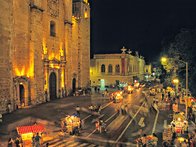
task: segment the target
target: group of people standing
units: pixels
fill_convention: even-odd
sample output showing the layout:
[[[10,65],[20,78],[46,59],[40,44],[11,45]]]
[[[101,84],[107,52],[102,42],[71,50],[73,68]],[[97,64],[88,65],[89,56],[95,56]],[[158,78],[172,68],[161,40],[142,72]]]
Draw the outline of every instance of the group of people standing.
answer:
[[[16,139],[9,138],[8,141],[8,147],[23,147],[23,142],[21,138],[22,137],[16,137]],[[32,147],[41,147],[41,135],[40,137],[39,133],[35,134],[37,135],[33,135],[32,139],[31,143],[32,141]],[[47,143],[46,147],[49,145]]]

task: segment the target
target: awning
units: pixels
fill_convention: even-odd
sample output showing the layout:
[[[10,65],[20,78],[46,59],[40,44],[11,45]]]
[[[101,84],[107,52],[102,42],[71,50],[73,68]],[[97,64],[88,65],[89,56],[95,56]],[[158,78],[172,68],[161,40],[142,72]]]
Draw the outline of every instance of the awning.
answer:
[[[23,126],[17,127],[17,130],[18,134],[34,133],[43,132],[45,129],[43,125],[34,125],[30,126]]]

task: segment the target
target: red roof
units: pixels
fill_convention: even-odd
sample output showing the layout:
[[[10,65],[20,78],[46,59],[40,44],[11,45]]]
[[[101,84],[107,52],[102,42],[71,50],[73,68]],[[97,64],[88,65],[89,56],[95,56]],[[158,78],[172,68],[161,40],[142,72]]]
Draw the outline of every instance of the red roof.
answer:
[[[17,127],[17,130],[18,134],[34,133],[43,132],[45,129],[43,125],[34,125],[30,126],[23,126]]]

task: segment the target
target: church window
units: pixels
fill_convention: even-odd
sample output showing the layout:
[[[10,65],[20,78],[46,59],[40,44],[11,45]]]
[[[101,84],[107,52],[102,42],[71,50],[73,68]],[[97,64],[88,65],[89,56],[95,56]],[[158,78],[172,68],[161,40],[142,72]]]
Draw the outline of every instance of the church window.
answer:
[[[55,37],[56,35],[56,27],[55,29],[56,25],[55,27],[55,23],[56,22],[52,21],[50,23],[50,36],[51,36]]]
[[[120,66],[119,65],[120,64],[116,65],[115,70],[115,71],[118,75],[120,72]]]
[[[112,70],[112,66],[113,65],[109,64],[108,69],[108,73],[112,73],[113,69]]]
[[[105,65],[103,63],[101,66],[101,72],[104,73],[105,73]]]

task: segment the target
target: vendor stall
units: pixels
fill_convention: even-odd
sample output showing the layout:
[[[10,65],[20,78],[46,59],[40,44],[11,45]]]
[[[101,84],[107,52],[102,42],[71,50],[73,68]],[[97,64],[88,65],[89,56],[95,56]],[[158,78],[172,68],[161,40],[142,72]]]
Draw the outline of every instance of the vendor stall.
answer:
[[[130,85],[129,85],[125,87],[124,86],[124,91],[129,94],[132,94],[134,89],[134,87]]]
[[[69,133],[71,135],[78,134],[79,132],[80,127],[81,129],[81,123],[80,118],[76,115],[69,115],[67,116],[61,120],[61,123],[62,131]]]
[[[28,146],[30,145],[31,147],[32,141],[32,137],[36,135],[37,133],[42,134],[45,130],[44,126],[39,124],[39,126],[37,123],[36,125],[26,126],[21,126],[16,128],[18,135],[20,135],[21,138],[24,146]]]
[[[114,101],[115,103],[122,102],[123,99],[122,92],[119,92],[119,94],[118,92],[114,98]]]
[[[143,141],[144,139],[145,141],[147,146],[157,146],[158,138],[156,136],[152,135],[149,135],[141,137],[137,139],[136,138],[137,145],[140,147],[141,146],[142,147]]]

